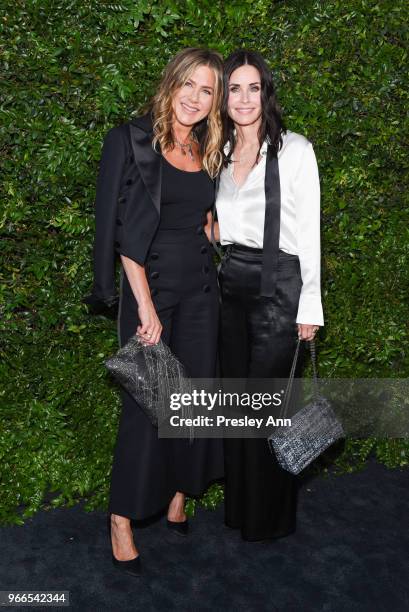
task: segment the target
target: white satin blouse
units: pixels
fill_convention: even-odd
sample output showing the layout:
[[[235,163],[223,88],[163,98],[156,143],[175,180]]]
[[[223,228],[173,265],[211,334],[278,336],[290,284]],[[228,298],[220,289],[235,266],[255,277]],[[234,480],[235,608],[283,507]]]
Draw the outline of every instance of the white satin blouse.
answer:
[[[283,145],[278,153],[281,199],[280,230],[279,248],[288,253],[298,255],[300,262],[302,285],[296,322],[320,326],[324,325],[320,283],[320,189],[318,169],[316,159],[312,145],[304,136],[288,130],[283,137]],[[264,187],[266,164],[267,142],[261,148],[262,159],[250,172],[243,185],[238,188],[233,177],[233,163],[222,170],[216,204],[220,233],[220,240],[222,245],[234,243],[259,248],[263,247],[265,204],[265,194]]]

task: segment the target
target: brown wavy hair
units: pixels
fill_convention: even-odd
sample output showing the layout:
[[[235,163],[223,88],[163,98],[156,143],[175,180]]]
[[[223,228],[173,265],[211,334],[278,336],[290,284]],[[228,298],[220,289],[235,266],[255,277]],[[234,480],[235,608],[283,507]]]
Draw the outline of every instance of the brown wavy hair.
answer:
[[[162,150],[171,150],[175,147],[172,129],[173,112],[172,107],[172,98],[175,91],[184,85],[197,67],[207,66],[213,70],[215,75],[215,86],[212,106],[208,116],[193,126],[192,135],[198,141],[202,166],[213,179],[218,173],[223,160],[221,151],[223,134],[220,111],[221,107],[223,90],[223,62],[222,57],[219,53],[212,50],[199,48],[186,48],[176,54],[166,67],[156,93],[148,107],[152,115],[154,136],[153,141],[153,148],[158,144]]]

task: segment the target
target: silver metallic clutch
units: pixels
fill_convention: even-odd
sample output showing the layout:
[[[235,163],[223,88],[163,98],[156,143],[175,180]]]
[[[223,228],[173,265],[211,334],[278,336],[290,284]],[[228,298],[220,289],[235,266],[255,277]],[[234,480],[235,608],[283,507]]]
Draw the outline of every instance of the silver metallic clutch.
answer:
[[[168,346],[161,339],[157,345],[145,345],[135,333],[124,346],[119,349],[115,355],[104,361],[107,368],[113,376],[131,395],[147,415],[155,427],[169,414],[169,405],[171,393],[191,393],[191,381],[187,376],[184,366],[175,357]],[[181,416],[191,416],[189,413]]]
[[[270,449],[275,455],[280,466],[293,474],[298,474],[339,438],[345,437],[344,431],[328,401],[319,394],[316,358],[315,343],[312,339],[309,343],[312,357],[314,394],[313,401],[302,408],[291,419],[291,426],[282,426],[276,427],[273,433],[268,438],[268,444]],[[285,417],[288,409],[300,344],[299,339],[297,346],[285,394],[285,398],[280,416]]]

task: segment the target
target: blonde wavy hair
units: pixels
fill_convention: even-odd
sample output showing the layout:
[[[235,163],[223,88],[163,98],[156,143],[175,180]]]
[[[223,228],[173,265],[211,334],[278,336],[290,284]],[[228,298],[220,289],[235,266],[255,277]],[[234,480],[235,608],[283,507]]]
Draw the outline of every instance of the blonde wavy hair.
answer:
[[[186,48],[176,54],[166,67],[156,93],[149,106],[153,119],[153,148],[158,144],[162,151],[171,150],[175,147],[172,129],[172,121],[173,117],[172,100],[175,91],[184,85],[191,76],[195,69],[201,66],[207,66],[212,69],[215,75],[215,85],[212,106],[209,115],[193,127],[192,134],[199,144],[202,166],[213,179],[217,175],[221,167],[223,159],[221,151],[223,134],[220,111],[223,91],[223,63],[222,56],[217,52],[211,50],[198,48]]]

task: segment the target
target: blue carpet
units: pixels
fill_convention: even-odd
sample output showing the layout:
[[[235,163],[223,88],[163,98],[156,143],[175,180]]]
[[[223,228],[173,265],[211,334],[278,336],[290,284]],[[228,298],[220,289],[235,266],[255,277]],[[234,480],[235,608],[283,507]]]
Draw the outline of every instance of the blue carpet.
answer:
[[[124,576],[112,567],[104,512],[87,513],[80,507],[40,512],[22,526],[7,526],[0,529],[2,546],[0,590],[70,590],[71,611],[198,611],[202,610],[241,611],[403,612],[409,610],[409,469],[390,470],[372,460],[360,474],[318,476],[303,482],[300,489],[297,532],[289,537],[266,543],[246,543],[241,540],[239,533],[224,526],[222,506],[214,512],[199,509],[191,523],[191,536],[185,540],[167,531],[164,518],[146,527],[134,529],[135,540],[141,552],[145,573],[142,579]]]

